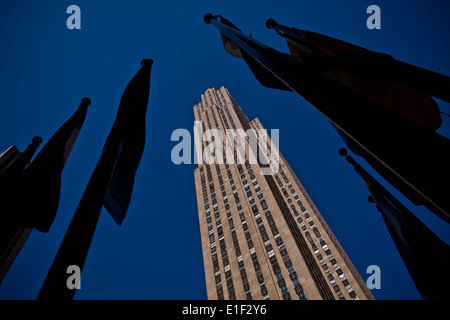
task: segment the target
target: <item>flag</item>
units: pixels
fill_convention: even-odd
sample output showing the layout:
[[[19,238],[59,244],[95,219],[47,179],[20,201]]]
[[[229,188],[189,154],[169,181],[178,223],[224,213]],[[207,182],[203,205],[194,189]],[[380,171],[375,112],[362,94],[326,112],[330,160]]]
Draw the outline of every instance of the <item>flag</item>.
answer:
[[[149,97],[150,79],[150,75],[152,60],[144,59],[142,62],[143,66],[131,80],[127,86],[122,96],[119,106],[116,119],[103,149],[115,148],[115,145],[120,144],[121,148],[116,165],[112,174],[104,205],[115,221],[120,226],[127,212],[131,199],[135,177],[143,152],[145,144],[145,134],[146,130],[145,119]]]
[[[245,50],[241,50],[240,46],[234,41],[229,37],[222,32],[220,32],[221,37],[223,46],[226,52],[235,57],[239,58],[243,58],[253,73],[263,87],[278,89],[288,91],[292,90],[288,87],[255,59],[249,54]],[[243,32],[231,22],[220,15],[213,16],[211,15],[205,15],[205,22],[215,19],[220,18],[220,22],[226,26],[231,28],[241,33]]]
[[[390,77],[437,98],[450,102],[450,94],[448,89],[450,85],[450,77],[403,62],[397,60],[385,53],[375,52],[341,40],[318,33],[306,30],[302,30],[292,27],[287,27],[278,23],[272,19],[267,19],[266,26],[270,29],[275,29],[278,34],[286,38],[291,54],[304,58],[309,55],[311,59],[312,52],[316,55],[325,54],[321,58],[338,64],[342,67],[350,69],[353,72],[363,75],[369,73],[373,76],[378,77]]]
[[[20,178],[23,174],[24,170],[29,163],[34,154],[42,142],[42,138],[37,136],[32,139],[32,143],[28,145],[25,151],[19,154],[16,159],[9,163],[5,169],[0,172],[0,201],[2,204],[7,202],[10,196],[10,193]]]
[[[445,272],[442,267],[450,263],[450,246],[444,242],[427,227],[377,181],[351,157],[347,155],[346,159],[353,165],[355,170],[363,179],[371,195],[371,201],[376,203],[377,209],[381,214],[394,243],[412,278],[419,292],[423,298],[429,300],[446,299],[450,298],[447,282],[442,280],[446,278]],[[347,153],[341,149],[339,154],[344,155]]]
[[[55,218],[59,204],[60,199],[61,179],[62,172],[84,122],[87,111],[90,101],[88,98],[83,98],[80,105],[77,110],[55,133],[36,156],[34,160],[28,165],[13,191],[14,207],[11,212],[18,220],[23,227],[35,229],[42,232],[48,232]]]
[[[386,107],[433,131],[437,130],[440,126],[442,121],[439,108],[429,92],[430,83],[423,84],[423,80],[414,82],[413,71],[419,68],[398,61],[386,54],[376,52],[330,37],[318,33],[283,26],[273,21],[268,24],[273,27],[286,39],[291,55],[296,58],[304,64],[309,66],[328,77],[364,95]],[[431,74],[432,88],[443,86],[450,87],[450,78],[422,69],[421,78],[427,72]],[[446,95],[441,94],[435,90],[431,90],[437,97],[447,99]],[[448,89],[443,91],[447,95]],[[407,78],[405,74],[411,75]]]
[[[401,179],[390,171],[386,169],[386,167],[382,165],[369,153],[365,149],[359,148],[355,142],[338,128],[336,126],[332,125],[335,130],[336,130],[352,153],[353,153],[364,158],[371,167],[377,171],[381,176],[395,188],[408,198],[411,202],[417,206],[422,205],[426,206],[431,211],[435,210],[435,208],[429,206],[429,204],[409,185],[405,181]]]
[[[310,62],[303,61],[294,55],[280,52],[246,35],[238,29],[234,28],[221,17],[208,14],[204,18],[205,22],[211,24],[235,44],[243,58],[247,55],[251,57],[251,62],[246,61],[256,78],[263,86],[274,88],[282,86],[284,90],[289,90],[297,93],[331,122],[341,135],[348,137],[362,156],[366,155],[382,171],[399,181],[435,214],[450,223],[450,199],[448,195],[450,191],[447,183],[450,179],[450,172],[447,168],[450,161],[450,140],[431,129],[436,123],[422,123],[420,117],[412,119],[395,109],[383,105],[384,101],[375,99],[366,92],[353,88],[342,81],[338,81],[326,71],[330,62],[345,61],[354,66],[355,54],[349,59],[336,60],[338,56],[333,56],[331,48],[323,46],[321,50],[300,34],[291,30],[289,35],[299,44],[304,47],[300,54],[310,52],[314,60]],[[364,61],[387,61],[389,57],[382,59],[378,54]],[[411,105],[398,101],[392,104],[401,110]],[[319,59],[315,59],[315,52],[319,52]],[[396,72],[402,76],[401,81],[405,78],[404,73]],[[435,81],[442,85],[445,81]],[[348,65],[336,64],[340,67]],[[326,60],[321,61],[324,55]],[[364,72],[372,68],[368,67]]]
[[[413,82],[407,77],[401,75],[401,65],[404,74],[417,67],[403,63],[386,54],[372,51],[325,35],[306,30],[301,30],[293,27],[289,28],[269,19],[265,24],[270,28],[275,28],[279,34],[286,38],[290,53],[306,65],[311,66],[331,78],[363,94],[387,107],[433,131],[438,129],[441,123],[440,111],[436,103],[428,93],[419,90],[416,88],[426,89]],[[381,165],[368,153],[357,146],[352,139],[332,124],[335,129],[353,153],[362,157],[393,186],[404,194],[411,201],[416,205],[425,205],[432,211],[437,211],[420,197],[410,186],[387,170]],[[442,82],[441,86],[450,87],[448,77],[431,72],[429,72],[434,78],[431,82],[435,84]],[[402,79],[416,86],[414,87],[400,83]],[[441,98],[448,99],[444,95],[436,94]]]

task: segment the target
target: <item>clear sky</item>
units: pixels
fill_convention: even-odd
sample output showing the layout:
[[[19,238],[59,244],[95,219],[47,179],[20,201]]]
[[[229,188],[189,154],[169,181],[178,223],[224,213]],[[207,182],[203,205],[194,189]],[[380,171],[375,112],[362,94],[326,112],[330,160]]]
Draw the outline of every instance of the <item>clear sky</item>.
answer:
[[[449,18],[450,1],[293,1],[285,0],[169,1],[161,0],[139,1],[37,1],[0,1],[0,152],[14,144],[22,151],[37,134],[46,142],[57,129],[76,109],[83,96],[92,99],[84,125],[63,173],[60,206],[54,223],[47,235],[34,230],[0,287],[0,299],[35,299],[38,293],[95,165],[115,117],[121,96],[128,82],[140,67],[141,58],[154,58],[148,111],[146,146],[138,172],[131,206],[120,228],[103,209],[75,299],[206,299],[206,293],[193,172],[195,165],[175,165],[171,162],[172,132],[180,127],[192,131],[194,118],[193,107],[207,88],[226,86],[250,119],[258,117],[266,129],[280,129],[280,150],[288,161],[363,278],[367,279],[366,269],[370,264],[381,267],[381,289],[372,291],[376,299],[421,299],[375,206],[367,202],[368,191],[352,168],[337,152],[344,144],[327,120],[295,94],[261,87],[242,59],[235,58],[224,52],[218,30],[202,21],[205,13],[221,14],[253,37],[284,52],[288,51],[284,40],[265,27],[266,19],[273,18],[280,23],[329,35],[375,51],[385,52],[400,60],[450,76]],[[423,207],[415,207],[401,195],[393,193],[439,236],[448,243],[450,236],[448,225]],[[70,30],[66,27],[67,7],[73,3],[81,7],[81,30]],[[372,3],[381,7],[381,30],[368,30],[366,9]],[[440,134],[450,138],[450,120],[444,116]],[[395,190],[385,183],[361,158],[354,157],[391,191]],[[442,111],[450,113],[449,104],[438,101]]]

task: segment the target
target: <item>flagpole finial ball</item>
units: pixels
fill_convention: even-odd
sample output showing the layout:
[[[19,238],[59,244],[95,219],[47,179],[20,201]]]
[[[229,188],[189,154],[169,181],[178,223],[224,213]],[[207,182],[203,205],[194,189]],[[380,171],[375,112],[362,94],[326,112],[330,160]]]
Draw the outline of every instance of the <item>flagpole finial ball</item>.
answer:
[[[32,142],[33,144],[37,144],[38,146],[41,145],[41,144],[43,141],[41,137],[37,136],[36,136],[32,138]]]
[[[340,148],[338,152],[340,156],[344,157],[347,156],[347,150],[344,148]]]
[[[141,60],[141,66],[146,65],[152,65],[154,61],[152,60],[154,59],[145,59],[147,58]]]
[[[276,23],[274,19],[270,18],[266,21],[266,23],[265,24],[268,29],[272,29],[275,23]]]
[[[81,106],[86,106],[86,107],[90,105],[91,104],[91,100],[89,98],[85,97],[81,99]]]
[[[205,14],[204,18],[204,22],[207,24],[210,24],[210,21],[213,17],[214,16],[210,13],[206,14]]]

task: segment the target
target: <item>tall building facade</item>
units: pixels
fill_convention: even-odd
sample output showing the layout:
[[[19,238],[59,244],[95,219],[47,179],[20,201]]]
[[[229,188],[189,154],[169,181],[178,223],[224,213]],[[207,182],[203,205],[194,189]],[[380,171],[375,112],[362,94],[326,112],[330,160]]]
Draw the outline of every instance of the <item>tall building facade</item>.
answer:
[[[257,141],[258,149],[252,148],[249,136],[236,142],[226,135],[226,130],[256,132],[264,127],[257,118],[250,122],[226,88],[208,89],[201,97],[201,102],[193,107],[196,121],[195,129],[198,168],[194,171],[208,299],[270,299],[274,300],[289,299],[335,300],[340,299],[374,299],[371,293],[300,182],[286,161],[268,136],[259,135]],[[276,169],[270,174],[262,174],[263,164],[257,153],[268,148],[268,155],[279,154]],[[216,129],[222,133],[223,139],[208,138],[206,132],[210,129]],[[212,155],[216,161],[207,161],[206,154]],[[226,141],[235,146],[234,150],[226,147]],[[226,152],[232,152],[232,157],[225,158]],[[240,150],[245,156],[237,158]],[[230,158],[234,158],[234,163],[230,163]],[[224,156],[221,162],[219,154]]]

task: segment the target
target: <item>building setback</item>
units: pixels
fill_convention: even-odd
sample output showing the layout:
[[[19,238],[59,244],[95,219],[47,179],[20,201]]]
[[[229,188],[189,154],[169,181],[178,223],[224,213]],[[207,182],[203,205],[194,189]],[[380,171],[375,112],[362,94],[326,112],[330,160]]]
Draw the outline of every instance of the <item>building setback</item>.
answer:
[[[208,164],[199,160],[199,167],[194,170],[207,293],[208,299],[270,299],[274,300],[289,299],[311,300],[356,299],[374,299],[371,293],[287,162],[279,152],[279,165],[273,174],[261,174],[262,163],[251,159],[258,159],[256,151],[248,146],[249,138],[244,138],[245,144],[236,143],[233,157],[236,161],[240,149],[245,155],[240,163],[227,163],[226,159]],[[195,120],[203,122],[194,128],[198,158],[210,149],[212,144],[216,146],[211,155],[215,157],[230,150],[225,147],[221,149],[217,139],[212,142],[200,142],[199,138],[209,129],[217,129],[223,133],[223,145],[231,141],[225,132],[229,129],[257,130],[264,129],[258,118],[250,122],[225,87],[218,90],[208,89],[201,97],[201,102],[194,106]],[[278,151],[271,143],[270,137],[260,135],[258,141],[260,149],[268,148],[270,156]]]

